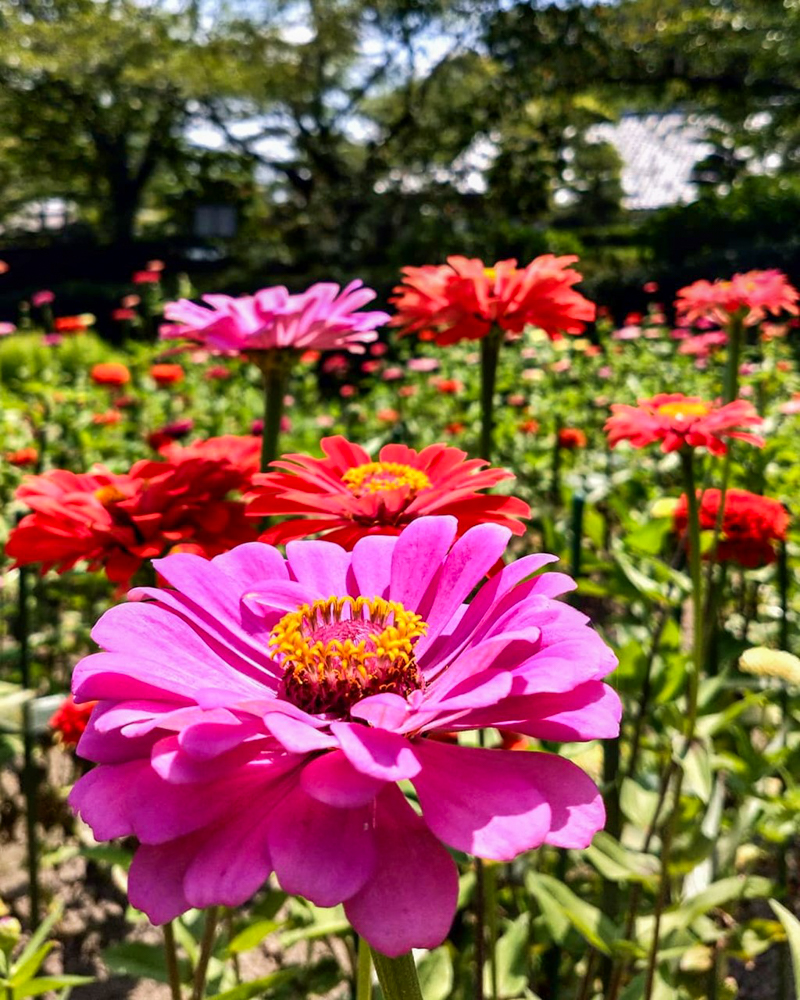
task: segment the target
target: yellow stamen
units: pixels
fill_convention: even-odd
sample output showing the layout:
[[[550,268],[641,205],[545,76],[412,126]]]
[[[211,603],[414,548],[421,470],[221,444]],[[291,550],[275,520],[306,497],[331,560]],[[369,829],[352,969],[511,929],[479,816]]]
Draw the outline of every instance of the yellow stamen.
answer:
[[[107,485],[94,490],[94,495],[105,508],[115,503],[122,501],[126,499],[125,494],[114,485]]]
[[[357,497],[367,494],[381,492],[406,487],[414,493],[431,487],[431,482],[427,475],[419,469],[399,463],[387,462],[370,462],[347,470],[341,478],[350,491]]]
[[[707,404],[700,402],[675,401],[661,405],[657,410],[658,414],[678,420],[691,417],[699,417],[704,416],[710,412],[710,408]]]
[[[274,657],[284,669],[282,695],[306,711],[345,715],[353,703],[369,695],[385,692],[407,695],[424,685],[414,657],[414,643],[427,631],[427,625],[420,616],[405,609],[400,603],[378,598],[332,597],[303,606],[285,615],[272,630],[268,640]]]

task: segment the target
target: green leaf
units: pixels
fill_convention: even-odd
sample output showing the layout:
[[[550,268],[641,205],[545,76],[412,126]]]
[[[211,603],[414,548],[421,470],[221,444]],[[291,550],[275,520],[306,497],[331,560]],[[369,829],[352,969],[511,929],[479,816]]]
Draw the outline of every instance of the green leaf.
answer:
[[[420,961],[417,967],[422,996],[427,1000],[446,1000],[452,990],[454,978],[452,958],[447,947],[443,946],[427,953]]]
[[[268,976],[242,984],[231,989],[207,998],[207,1000],[249,1000],[262,994],[271,989],[282,985],[297,977],[302,970],[301,966],[287,969],[282,969]]]
[[[519,996],[523,991],[529,979],[527,956],[530,915],[524,912],[510,926],[497,942],[496,955],[498,997],[503,998]],[[488,962],[484,967],[484,991],[486,996],[492,996],[490,968]]]
[[[15,988],[13,992],[13,1000],[22,1000],[26,998],[40,995],[55,990],[88,984],[94,982],[94,978],[85,976],[64,974],[59,976],[35,978]]]
[[[342,906],[327,908],[316,907],[308,904],[314,919],[308,925],[281,933],[280,940],[282,948],[286,949],[300,941],[311,940],[332,935],[342,934],[350,929],[350,925],[345,916]]]
[[[255,922],[237,934],[230,942],[227,949],[230,954],[245,952],[258,946],[265,938],[284,924],[273,920],[262,920]]]
[[[597,869],[604,878],[614,882],[635,882],[652,886],[657,885],[660,868],[658,859],[651,855],[635,851],[625,847],[604,831],[600,831],[594,838],[590,847],[584,850],[583,854]]]
[[[168,982],[163,947],[138,941],[130,941],[110,946],[103,953],[103,960],[110,970],[117,975],[125,975],[137,978],[147,978],[162,982]],[[188,976],[188,966],[185,961],[181,961],[183,979]]]
[[[556,878],[542,873],[530,872],[526,878],[526,885],[538,901],[548,896],[557,903],[574,928],[594,947],[606,955],[611,955],[614,943],[618,937],[618,931],[613,922],[596,907],[582,899]]]
[[[52,946],[43,947],[46,940],[54,926],[60,918],[63,911],[61,904],[57,904],[34,933],[10,970],[10,977],[13,985],[32,977],[38,969],[39,965]]]
[[[795,995],[800,998],[800,922],[795,915],[776,900],[770,899],[769,904],[773,911],[780,921],[785,932],[792,960],[794,979]]]
[[[625,816],[637,829],[644,830],[652,823],[658,804],[658,794],[654,791],[645,788],[633,779],[625,778],[622,783],[620,795],[620,806]]]

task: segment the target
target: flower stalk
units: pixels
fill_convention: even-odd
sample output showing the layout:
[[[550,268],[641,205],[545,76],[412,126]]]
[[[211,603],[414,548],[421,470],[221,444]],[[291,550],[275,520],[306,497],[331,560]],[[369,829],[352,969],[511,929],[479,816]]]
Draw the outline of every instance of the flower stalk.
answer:
[[[191,1000],[202,1000],[204,994],[209,964],[213,949],[220,910],[220,906],[211,906],[205,912],[205,924],[197,966],[195,970]]]
[[[371,950],[367,942],[362,938],[358,940],[358,953],[356,975],[356,1000],[371,1000],[372,994],[372,955]]]
[[[488,461],[492,459],[494,448],[494,400],[500,349],[502,344],[503,330],[495,325],[481,341],[481,424],[480,457]]]
[[[380,984],[385,1000],[423,1000],[413,955],[410,951],[393,959],[371,948],[372,957]]]
[[[253,359],[263,373],[264,411],[262,438],[261,471],[266,472],[270,464],[279,456],[278,444],[284,407],[284,397],[290,371],[295,359],[292,351],[278,349],[267,351],[261,351],[253,354]]]

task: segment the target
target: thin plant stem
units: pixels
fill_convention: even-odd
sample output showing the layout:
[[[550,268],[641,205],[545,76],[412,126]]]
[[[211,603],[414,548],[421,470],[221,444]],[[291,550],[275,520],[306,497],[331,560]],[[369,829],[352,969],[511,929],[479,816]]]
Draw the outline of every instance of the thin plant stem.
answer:
[[[499,327],[494,327],[481,341],[481,422],[480,457],[490,462],[493,458],[494,452],[494,401],[500,349],[502,344],[503,332]]]
[[[168,978],[172,1000],[181,1000],[182,996],[180,978],[177,958],[176,943],[173,924],[171,921],[164,924],[163,929],[165,948],[165,958]]]
[[[220,909],[217,905],[206,909],[205,924],[198,963],[195,970],[191,1000],[202,1000],[205,990],[208,967],[213,948]]]
[[[261,466],[262,473],[267,471],[269,464],[277,458],[279,453],[278,445],[284,406],[284,399],[289,373],[294,361],[294,352],[287,349],[276,349],[268,351],[263,351],[253,355],[253,359],[258,365],[263,375],[264,405],[264,415],[262,437]]]
[[[39,848],[36,830],[38,773],[34,758],[35,743],[29,701],[23,704],[23,745],[24,759],[22,775],[22,783],[25,800],[26,855],[29,885],[28,889],[30,905],[30,926],[33,931],[38,927],[40,911],[39,870]],[[22,688],[31,689],[30,661],[28,592],[29,570],[23,566],[18,569],[18,621],[19,661]]]
[[[684,755],[690,749],[696,725],[700,676],[702,671],[704,654],[703,625],[703,580],[701,559],[699,506],[694,473],[694,451],[685,447],[681,452],[681,459],[687,503],[688,527],[688,557],[692,587],[693,624],[692,663],[688,678],[686,719],[684,729]],[[684,769],[680,764],[677,770],[672,809],[666,821],[662,838],[661,861],[661,876],[651,943],[648,959],[644,995],[645,1000],[651,1000],[654,988],[662,914],[667,903],[669,888],[669,863],[679,815]]]
[[[481,858],[474,858],[476,878],[475,903],[475,985],[474,994],[475,1000],[484,1000],[483,975],[485,960],[485,913],[486,909],[485,886],[485,867]]]
[[[415,964],[412,953],[408,952],[395,958],[391,958],[371,948],[373,961],[385,1000],[422,1000],[422,996]]]
[[[743,314],[734,314],[730,319],[727,325],[728,343],[728,356],[723,388],[723,403],[727,404],[736,399],[738,394],[739,367],[744,329]]]
[[[498,973],[496,957],[496,952],[498,933],[497,865],[484,865],[484,889],[486,916],[486,921],[488,932],[488,959],[491,1000],[498,1000]]]
[[[356,1000],[371,1000],[372,994],[372,960],[371,949],[365,940],[359,938],[358,947],[357,969],[356,980]]]

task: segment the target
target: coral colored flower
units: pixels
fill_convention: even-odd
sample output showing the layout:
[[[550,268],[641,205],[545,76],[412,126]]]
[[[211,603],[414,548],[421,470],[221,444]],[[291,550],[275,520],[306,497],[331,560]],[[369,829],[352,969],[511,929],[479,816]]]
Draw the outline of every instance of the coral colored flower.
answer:
[[[518,429],[525,434],[534,434],[538,432],[540,428],[540,425],[538,421],[534,419],[529,419],[524,421],[523,421],[518,425]]]
[[[41,290],[32,294],[31,299],[31,303],[34,307],[39,308],[45,305],[51,304],[55,298],[55,294],[49,290]]]
[[[71,693],[49,719],[49,727],[54,730],[63,744],[70,746],[76,746],[84,732],[97,701],[91,701],[76,703]]]
[[[365,374],[372,374],[382,369],[382,362],[378,360],[369,359],[371,360],[364,361],[360,366],[360,370]]]
[[[412,385],[408,385],[402,386],[398,389],[398,396],[405,398],[409,398],[417,395],[418,391],[416,386]]]
[[[485,460],[467,460],[465,452],[442,444],[431,445],[419,452],[402,444],[384,445],[375,460],[366,450],[340,436],[323,438],[320,444],[326,458],[320,459],[300,454],[288,454],[272,464],[275,471],[254,477],[254,498],[247,507],[250,517],[283,516],[289,519],[268,529],[262,540],[275,544],[317,533],[350,549],[361,536],[375,534],[397,534],[405,525],[426,514],[451,514],[458,518],[459,534],[484,521],[503,525],[518,535],[525,531],[518,519],[530,516],[528,505],[515,497],[488,495],[479,492],[514,477],[505,470],[487,467]]]
[[[163,261],[158,259],[154,259],[147,262],[145,266],[146,271],[151,272],[160,272],[164,270],[166,265]]]
[[[124,364],[115,362],[108,362],[94,365],[91,370],[90,377],[95,384],[107,386],[118,387],[127,384],[130,380],[130,373],[128,369]]]
[[[9,451],[5,453],[5,458],[8,463],[17,467],[24,467],[34,465],[38,462],[38,450],[34,447],[26,447],[13,451]]]
[[[111,314],[112,319],[119,322],[127,322],[137,319],[138,314],[134,309],[122,307],[120,307],[113,310]]]
[[[569,427],[565,427],[558,430],[558,447],[567,450],[578,450],[586,447],[587,441],[586,434],[580,429]]]
[[[657,282],[653,281],[647,281],[642,287],[643,291],[648,294],[656,294],[659,290],[659,286]]]
[[[301,354],[300,361],[304,364],[313,364],[319,361],[321,357],[321,352],[316,350],[306,350]]]
[[[55,332],[66,333],[75,333],[82,332],[90,328],[95,322],[95,317],[91,314],[81,314],[81,315],[57,317],[53,322],[53,327]]]
[[[153,364],[150,369],[149,375],[158,385],[163,387],[178,383],[182,381],[184,377],[184,371],[180,364]]]
[[[448,345],[463,339],[483,339],[495,325],[507,333],[519,334],[528,326],[541,327],[552,339],[564,332],[579,335],[595,317],[595,306],[573,288],[582,276],[570,266],[578,257],[545,255],[535,258],[527,267],[517,268],[517,260],[505,260],[486,268],[481,260],[455,256],[448,257],[446,266],[403,267],[403,283],[394,289],[394,297],[390,299],[398,311],[389,324],[401,328],[403,332],[433,333],[439,345]]]
[[[185,446],[173,441],[160,449],[160,454],[170,462],[175,463],[196,459],[207,459],[224,466],[228,465],[238,471],[242,478],[237,488],[244,489],[249,485],[250,478],[260,469],[261,440],[255,435],[223,435],[218,437],[196,440]]]
[[[132,282],[135,284],[154,284],[160,282],[161,278],[160,271],[152,270],[141,270],[133,273],[132,278]]]
[[[111,581],[126,586],[144,561],[163,554],[176,544],[188,541],[198,544],[209,557],[255,537],[255,532],[245,520],[243,503],[227,498],[231,492],[248,488],[250,478],[230,462],[198,457],[175,462],[139,461],[126,474],[114,474],[100,467],[91,473],[79,474],[55,469],[38,476],[26,477],[14,496],[32,510],[10,534],[5,551],[19,565],[41,563],[43,572],[53,567],[62,572],[85,560],[94,569],[103,568]]]
[[[746,568],[756,568],[773,562],[776,558],[774,543],[785,540],[789,521],[788,514],[779,501],[740,489],[730,488],[726,491],[720,538],[716,554],[719,561],[733,561]],[[699,513],[701,530],[711,531],[715,528],[720,504],[720,490],[710,488],[703,491]],[[673,512],[674,529],[681,534],[686,530],[688,522],[688,510],[687,497],[683,493]]]
[[[235,298],[223,295],[207,295],[203,297],[204,307],[185,299],[168,304],[163,312],[166,318],[177,325],[172,330],[162,331],[162,337],[185,337],[198,341],[211,349],[237,352],[279,349],[347,350],[353,353],[364,353],[363,344],[377,340],[376,328],[388,321],[388,314],[379,311],[361,312],[362,307],[374,299],[377,293],[354,280],[343,289],[335,283],[316,283],[301,294],[291,295],[281,286],[262,289],[254,295]]]
[[[7,273],[11,269],[7,262],[0,260],[0,275]]]
[[[679,290],[675,305],[678,316],[689,324],[701,319],[712,320],[725,325],[733,315],[740,314],[746,326],[759,323],[769,315],[778,316],[785,313],[795,316],[799,313],[798,304],[800,295],[781,271],[774,270],[754,271],[734,275],[731,280],[710,282],[701,280]]]
[[[662,451],[671,452],[686,447],[705,447],[713,454],[718,455],[726,453],[725,438],[739,439],[761,447],[765,440],[742,429],[758,426],[763,422],[752,405],[741,399],[722,406],[717,403],[678,394],[657,394],[650,399],[640,399],[637,406],[615,404],[611,406],[612,415],[605,425],[611,447],[626,439],[637,449],[655,442],[661,442]]]
[[[403,379],[406,376],[404,371],[401,367],[395,366],[388,367],[383,371],[381,376],[383,381],[395,381]]]
[[[132,294],[123,297],[120,301],[121,307],[129,309],[133,309],[141,303],[140,295]]]
[[[378,410],[376,414],[377,419],[383,422],[392,423],[396,423],[400,418],[398,411],[392,408],[383,408],[385,409]]]
[[[357,391],[355,386],[349,384],[345,384],[340,388],[339,393],[342,398],[351,398],[355,396]]]
[[[792,399],[784,403],[780,407],[780,412],[786,415],[795,415],[800,413],[800,393],[795,393],[792,398]]]
[[[407,365],[408,369],[415,372],[428,373],[438,370],[440,366],[439,359],[427,357],[411,358]]]
[[[614,331],[611,336],[613,340],[624,341],[639,339],[642,335],[642,328],[638,325],[626,325]]]
[[[457,436],[463,433],[465,429],[465,425],[464,422],[454,421],[445,425],[445,432],[451,436]]]
[[[114,425],[120,423],[122,420],[122,415],[117,408],[101,413],[96,413],[92,415],[92,423],[96,425],[105,426]]]
[[[8,322],[0,321],[0,336],[6,336],[12,334],[16,331],[17,327],[12,323]]]
[[[102,651],[79,662],[72,677],[75,698],[100,700],[79,745],[79,754],[99,764],[75,784],[69,800],[99,840],[134,835],[140,843],[129,872],[130,902],[160,924],[193,907],[242,905],[274,872],[281,887],[326,908],[341,903],[353,927],[377,950],[391,956],[442,943],[457,909],[458,877],[450,849],[505,862],[541,844],[584,849],[605,821],[602,798],[586,772],[558,754],[452,745],[429,736],[494,726],[547,741],[614,738],[619,729],[620,699],[602,680],[615,666],[615,657],[578,610],[552,599],[574,585],[561,573],[532,576],[554,557],[529,555],[480,584],[504,554],[510,531],[492,523],[477,526],[456,541],[457,521],[443,517],[420,519],[395,538],[362,538],[351,553],[327,542],[292,542],[285,555],[262,543],[242,546],[210,562],[182,553],[154,563],[169,589],[141,588],[102,617],[92,634]],[[398,782],[412,783],[420,810],[413,809]]]

